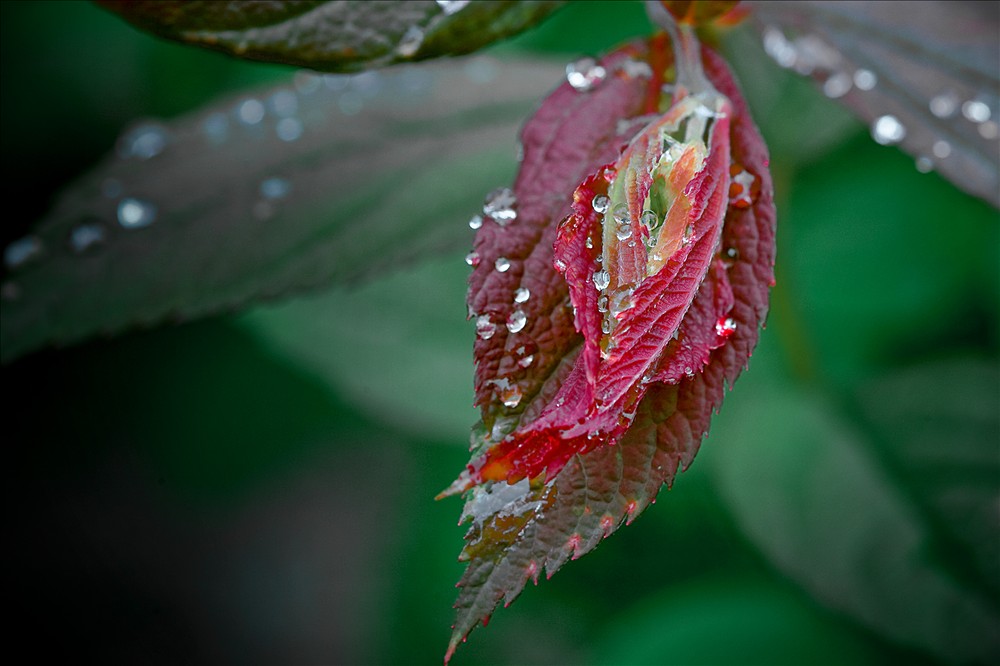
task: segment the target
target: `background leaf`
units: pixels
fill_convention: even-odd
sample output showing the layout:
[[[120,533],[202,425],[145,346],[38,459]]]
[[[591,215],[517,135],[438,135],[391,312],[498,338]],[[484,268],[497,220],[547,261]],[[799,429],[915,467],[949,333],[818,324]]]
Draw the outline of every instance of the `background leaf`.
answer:
[[[420,256],[461,246],[464,215],[489,187],[512,173],[515,130],[538,96],[558,79],[560,67],[535,62],[501,65],[493,60],[472,59],[423,68],[345,76],[297,76],[295,85],[240,95],[172,123],[145,122],[123,133],[117,153],[66,191],[52,210],[21,243],[37,244],[38,253],[17,260],[18,240],[4,254],[12,275],[3,285],[2,320],[3,358],[8,360],[49,342],[67,344],[98,332],[116,332],[135,323],[151,324],[170,316],[183,320],[243,304],[250,299],[340,280],[350,281],[382,272]]]
[[[537,22],[564,3],[555,1],[535,1],[519,2],[488,0],[469,2],[416,0],[371,2],[352,0],[328,0],[273,3],[259,2],[206,2],[98,0],[99,4],[137,26],[164,37],[250,59],[284,63],[332,72],[351,71],[448,55],[467,54],[497,40],[511,36]]]
[[[897,144],[916,158],[920,171],[936,170],[957,186],[1000,207],[1000,70],[996,69],[1000,58],[1000,7],[995,3],[969,2],[912,2],[906,3],[813,1],[809,2],[752,2],[752,15],[762,34],[765,48],[781,65],[818,80],[827,96],[838,99],[871,125],[873,137],[882,144]]]

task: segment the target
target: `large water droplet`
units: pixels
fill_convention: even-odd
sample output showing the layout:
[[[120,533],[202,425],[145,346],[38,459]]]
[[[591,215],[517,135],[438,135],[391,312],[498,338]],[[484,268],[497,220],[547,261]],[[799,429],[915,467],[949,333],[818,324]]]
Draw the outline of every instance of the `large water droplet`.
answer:
[[[630,217],[627,204],[619,203],[614,208],[612,212],[615,222],[619,225],[630,223]]]
[[[520,331],[525,327],[527,320],[525,313],[519,309],[512,312],[507,319],[506,324],[507,329],[512,333],[516,333]]]
[[[302,136],[304,129],[302,121],[296,117],[286,117],[279,120],[276,126],[276,133],[279,139],[286,142],[292,142],[297,140]]]
[[[724,339],[728,339],[737,329],[737,323],[730,317],[722,317],[717,322],[715,326],[716,334]]]
[[[597,308],[599,312],[604,313],[608,312],[608,306],[609,300],[607,294],[603,294],[599,296],[597,303]]]
[[[898,143],[904,139],[906,135],[906,129],[899,120],[895,116],[887,114],[878,118],[872,123],[871,132],[873,139],[878,143],[884,145],[889,145]]]
[[[259,190],[262,197],[271,200],[276,200],[285,198],[291,192],[291,184],[287,179],[279,177],[272,177],[264,180],[260,183]]]
[[[516,196],[510,188],[504,187],[500,187],[490,192],[485,199],[482,212],[493,219],[501,226],[505,226],[517,217],[517,213],[515,209],[517,202]]]
[[[979,100],[968,100],[962,104],[962,113],[964,117],[970,121],[977,123],[982,123],[988,121],[991,116],[991,112],[989,106],[985,103]]]
[[[510,261],[506,258],[501,256],[496,259],[494,263],[494,266],[497,271],[501,273],[504,273],[508,271],[511,265]]]
[[[505,406],[512,409],[518,406],[522,398],[522,393],[519,387],[515,384],[500,388],[499,393],[499,398]]]
[[[853,83],[859,90],[868,91],[874,89],[878,81],[877,75],[870,70],[862,68],[855,71],[853,78]]]
[[[157,123],[147,123],[135,127],[123,134],[117,143],[117,152],[122,159],[133,159],[146,160],[160,154],[167,146],[170,140],[170,134],[166,127]]]
[[[514,303],[523,303],[528,301],[530,297],[530,290],[525,287],[519,287],[514,293]]]
[[[71,229],[68,240],[70,249],[77,254],[82,254],[95,249],[101,246],[106,242],[108,230],[103,224],[97,221],[91,221],[89,222],[84,222]]]
[[[611,315],[617,318],[621,313],[629,309],[633,306],[632,299],[632,292],[628,289],[621,289],[610,295],[609,304],[609,311]]]
[[[604,67],[597,63],[595,59],[591,57],[584,57],[570,63],[566,67],[566,78],[569,84],[576,90],[582,92],[586,92],[592,90],[601,84],[605,80],[607,73]]]
[[[482,227],[483,219],[479,214],[475,215],[469,220],[468,225],[472,230],[477,230]]]
[[[489,315],[483,315],[479,316],[476,320],[476,331],[478,336],[484,340],[488,340],[495,334],[496,326],[492,321]]]
[[[257,125],[262,121],[265,115],[265,107],[259,100],[251,98],[241,102],[237,108],[237,116],[240,121],[247,125]]]
[[[4,263],[8,270],[13,271],[21,269],[42,257],[44,253],[44,246],[40,238],[33,235],[29,235],[21,238],[10,243],[4,250],[3,257]]]
[[[413,56],[419,51],[424,39],[424,31],[418,26],[412,25],[405,32],[396,47],[396,52],[400,57],[409,58]]]
[[[610,198],[602,194],[594,197],[592,204],[595,211],[600,214],[606,213],[610,204]]]
[[[119,224],[126,229],[136,229],[145,227],[151,224],[155,221],[157,212],[156,207],[151,203],[135,198],[125,198],[120,201],[117,210],[117,216]]]
[[[470,266],[474,267],[479,265],[481,259],[479,253],[472,251],[467,254],[465,258],[465,262]]]
[[[446,15],[452,15],[463,9],[470,4],[470,0],[436,0],[438,5]]]
[[[606,270],[602,270],[595,273],[592,278],[595,286],[598,290],[603,290],[607,288],[610,282],[610,278],[609,274]]]
[[[654,230],[659,225],[659,219],[657,214],[651,210],[644,210],[640,217],[640,221],[648,230]]]
[[[632,228],[630,222],[626,222],[618,225],[615,230],[616,236],[619,241],[624,241],[632,237]]]

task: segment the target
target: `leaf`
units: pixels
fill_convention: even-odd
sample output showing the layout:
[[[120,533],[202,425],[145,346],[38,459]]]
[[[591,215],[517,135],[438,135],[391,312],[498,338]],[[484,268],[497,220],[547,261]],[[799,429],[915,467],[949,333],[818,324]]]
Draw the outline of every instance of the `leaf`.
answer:
[[[832,2],[752,2],[752,13],[762,34],[766,51],[781,65],[814,78],[829,97],[839,100],[869,124],[876,142],[897,145],[917,159],[917,168],[924,171],[936,170],[962,190],[1000,206],[1000,162],[997,158],[1000,110],[1000,72],[995,64],[1000,60],[1000,7],[995,3],[965,2],[852,3]]]
[[[729,206],[721,233],[719,270],[726,274],[732,290],[732,318],[737,324],[724,344],[711,351],[705,367],[672,383],[651,381],[618,445],[596,445],[565,460],[564,468],[550,467],[551,476],[477,485],[468,495],[463,519],[473,520],[461,558],[469,562],[456,606],[458,611],[448,657],[478,621],[486,621],[498,602],[511,603],[529,579],[536,581],[543,568],[550,577],[564,562],[588,552],[626,520],[630,521],[654,499],[660,487],[691,462],[713,411],[721,404],[724,383],[732,384],[746,363],[766,311],[768,287],[773,283],[774,213],[766,150],[722,59],[706,49],[703,56],[706,74],[732,105],[729,137],[733,159],[760,180],[751,206]],[[474,462],[482,449],[532,425],[557,396],[581,386],[587,348],[574,326],[570,297],[574,293],[553,265],[553,244],[564,249],[569,239],[557,240],[557,223],[575,211],[570,194],[583,181],[577,195],[596,180],[583,180],[617,157],[622,144],[650,121],[644,114],[656,108],[664,72],[672,58],[663,37],[625,46],[599,62],[608,76],[586,93],[564,83],[545,102],[522,132],[525,154],[515,187],[513,209],[509,198],[483,224],[475,244],[481,262],[470,279],[469,307],[477,316],[477,399],[483,411],[483,424],[473,432]],[[715,279],[704,281],[695,301],[714,303]],[[506,326],[509,317],[517,325],[516,309],[524,311],[524,326]],[[506,393],[515,382],[522,398],[515,401]],[[558,230],[565,234],[575,218],[569,218]],[[468,475],[450,490],[467,488]],[[720,176],[729,184],[729,164]],[[472,465],[465,474],[474,476],[479,471]],[[531,296],[518,303],[524,288]]]
[[[734,411],[724,415],[713,434],[714,441],[724,443],[725,453],[716,457],[713,469],[721,495],[745,533],[781,571],[795,580],[822,602],[849,615],[895,641],[931,652],[948,661],[994,663],[1000,654],[1000,614],[987,589],[970,583],[961,569],[950,569],[934,554],[935,526],[912,498],[925,493],[923,486],[908,487],[874,456],[866,437],[840,414],[826,397],[803,386],[783,387],[765,382],[755,384],[755,390],[742,393]],[[951,444],[950,438],[935,441],[935,475],[945,477],[965,464],[963,451],[970,443]],[[879,407],[905,404],[906,396],[877,393]],[[979,495],[982,509],[995,512],[997,498]],[[997,539],[994,512],[992,541]],[[915,463],[923,457],[918,446]],[[910,442],[897,452],[910,451]]]
[[[169,123],[144,122],[123,133],[117,152],[69,188],[29,236],[5,248],[5,261],[11,272],[2,288],[2,352],[5,362],[48,343],[68,344],[98,333],[115,333],[135,324],[154,324],[168,317],[185,320],[334,280],[355,281],[390,270],[415,258],[462,245],[465,216],[458,211],[472,209],[479,195],[509,174],[514,161],[501,157],[522,118],[561,69],[551,65],[474,60],[352,76],[296,76],[296,85],[241,96]],[[451,186],[460,177],[465,188]]]
[[[186,2],[175,0],[97,0],[98,4],[115,13],[136,26],[166,38],[253,60],[276,62],[332,72],[346,72],[449,55],[464,55],[495,41],[516,34],[539,21],[564,3],[556,1],[509,2],[505,1],[386,1],[332,0],[285,2]]]

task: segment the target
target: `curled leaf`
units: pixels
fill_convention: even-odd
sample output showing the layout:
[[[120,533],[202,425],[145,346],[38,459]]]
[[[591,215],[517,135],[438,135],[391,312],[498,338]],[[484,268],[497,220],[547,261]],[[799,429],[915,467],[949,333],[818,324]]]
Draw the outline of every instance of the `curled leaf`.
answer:
[[[722,60],[707,49],[692,63],[674,67],[669,41],[664,37],[628,45],[588,66],[603,69],[603,83],[583,90],[570,79],[550,96],[522,132],[524,163],[500,216],[486,216],[475,243],[480,262],[470,278],[469,307],[477,321],[476,394],[484,419],[472,436],[472,461],[448,492],[468,491],[464,519],[472,521],[462,558],[470,563],[462,580],[450,653],[461,639],[502,600],[510,604],[527,581],[589,551],[624,520],[631,520],[692,460],[727,383],[731,385],[747,362],[766,311],[774,257],[774,212],[766,149]],[[705,83],[664,81],[672,71],[699,70],[703,62]],[[519,303],[522,288],[532,295]]]
[[[388,1],[328,0],[297,2],[187,2],[172,0],[97,0],[99,4],[138,27],[163,37],[249,59],[284,63],[333,72],[346,72],[443,56],[469,53],[490,43],[515,34],[543,19],[563,3],[554,1],[505,2],[501,1]]]

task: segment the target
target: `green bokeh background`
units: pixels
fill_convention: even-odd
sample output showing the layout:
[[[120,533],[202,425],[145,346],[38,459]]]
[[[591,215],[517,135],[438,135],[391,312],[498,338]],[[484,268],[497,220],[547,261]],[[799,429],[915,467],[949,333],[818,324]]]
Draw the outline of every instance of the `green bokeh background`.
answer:
[[[461,538],[459,501],[432,501],[465,463],[464,423],[471,424],[471,328],[464,320],[464,264],[452,255],[346,293],[336,289],[283,304],[36,354],[3,368],[9,546],[6,587],[12,594],[14,644],[38,656],[91,657],[107,662],[439,663],[449,636]],[[956,380],[945,387],[962,404],[995,397],[998,338],[998,228],[996,211],[931,174],[919,174],[908,155],[872,143],[863,127],[801,82],[772,67],[766,81],[743,81],[771,147],[779,208],[779,259],[771,318],[750,368],[728,399],[694,465],[637,522],[500,612],[459,651],[454,664],[835,664],[932,663],[932,656],[816,599],[784,574],[753,540],[733,503],[741,498],[726,460],[770,446],[791,403],[767,396],[809,395],[876,444],[886,439],[866,411],[866,388],[903,370],[956,361],[988,373],[978,385]],[[5,201],[4,244],[24,234],[59,189],[111,148],[121,128],[138,116],[169,118],[204,104],[222,92],[290,77],[286,68],[239,61],[149,38],[87,2],[2,3],[2,143]],[[529,34],[490,50],[498,57],[538,51],[565,57],[600,51],[649,29],[641,3],[575,3]],[[969,431],[958,417],[941,428],[996,447],[995,404],[983,429]],[[942,536],[939,565],[969,577],[968,555]],[[438,285],[429,301],[399,296],[420,284]],[[888,465],[891,483],[918,497],[921,492]],[[441,385],[467,402],[435,402]],[[911,403],[875,392],[886,405]],[[756,415],[776,431],[754,427]]]

